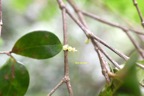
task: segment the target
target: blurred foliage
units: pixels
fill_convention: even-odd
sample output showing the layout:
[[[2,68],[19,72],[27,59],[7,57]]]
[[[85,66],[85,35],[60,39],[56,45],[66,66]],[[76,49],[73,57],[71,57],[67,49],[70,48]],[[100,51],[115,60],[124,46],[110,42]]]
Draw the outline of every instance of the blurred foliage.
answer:
[[[32,11],[34,12],[29,14],[34,15],[38,15],[39,16],[35,16],[40,20],[50,20],[54,15],[55,17],[55,15],[58,11],[58,6],[56,6],[56,3],[58,3],[54,0],[20,0],[22,1],[18,0],[11,0],[12,5],[14,9],[15,10],[19,13],[24,14],[28,12]],[[36,14],[35,13],[36,11]]]
[[[13,9],[17,11],[22,13],[23,12],[27,11],[27,6],[31,5],[31,3],[35,0],[12,0],[9,2],[11,2]]]
[[[105,4],[108,8],[114,12],[118,13],[123,17],[127,18],[127,19],[135,21],[140,23],[140,20],[137,12],[135,6],[134,8],[133,1],[131,0],[103,0]],[[136,0],[138,1],[138,5],[140,8],[142,12],[143,14],[144,12],[144,6],[143,8],[144,2],[141,0]]]
[[[41,12],[40,17],[39,15],[40,20],[48,20],[54,17],[58,11],[59,10],[57,5],[56,7],[56,2],[57,4],[56,0],[52,1],[54,0],[48,0],[47,3],[47,4],[43,10]]]

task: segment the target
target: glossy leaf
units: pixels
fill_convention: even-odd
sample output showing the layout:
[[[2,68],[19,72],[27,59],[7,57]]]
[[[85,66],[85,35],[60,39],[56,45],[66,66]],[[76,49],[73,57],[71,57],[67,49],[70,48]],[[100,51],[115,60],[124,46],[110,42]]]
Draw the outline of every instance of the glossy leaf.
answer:
[[[24,65],[21,64],[17,62],[11,58],[10,58],[3,67],[0,68],[0,96],[24,96],[24,95],[26,92],[28,88],[29,84],[29,74],[27,70],[24,66]]]
[[[20,38],[15,44],[12,50],[13,53],[28,57],[38,59],[46,59],[54,56],[59,53],[62,49],[62,45],[60,41],[56,35],[50,32],[44,31],[35,31],[30,33],[29,33]]]

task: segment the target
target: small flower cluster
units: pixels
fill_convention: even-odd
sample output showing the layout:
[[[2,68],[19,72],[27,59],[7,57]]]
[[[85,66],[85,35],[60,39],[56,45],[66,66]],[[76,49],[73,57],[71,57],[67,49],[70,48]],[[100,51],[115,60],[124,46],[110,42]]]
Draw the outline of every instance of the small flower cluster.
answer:
[[[75,52],[77,51],[75,48],[68,45],[64,45],[63,48],[64,51]]]

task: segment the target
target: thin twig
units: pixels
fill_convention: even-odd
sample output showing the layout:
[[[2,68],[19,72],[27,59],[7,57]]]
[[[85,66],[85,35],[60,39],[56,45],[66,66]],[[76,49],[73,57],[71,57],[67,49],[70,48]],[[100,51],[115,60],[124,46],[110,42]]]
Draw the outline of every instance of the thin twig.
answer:
[[[69,96],[73,96],[73,90],[70,82],[70,78],[69,75],[67,76],[65,76],[65,81],[69,94]]]
[[[129,32],[128,32],[124,30],[126,34],[129,38],[133,44],[136,49],[139,53],[144,60],[144,55],[141,48],[140,48],[132,37]]]
[[[142,51],[138,45],[136,43],[128,32],[131,31],[132,31],[140,35],[143,35],[144,33],[137,32],[136,30],[129,29],[121,26],[117,24],[112,23],[100,18],[100,17],[94,15],[86,12],[83,12],[83,14],[87,15],[85,16],[90,16],[90,17],[95,19],[101,22],[111,26],[114,27],[116,27],[122,29],[124,31],[131,41],[140,54],[143,59],[144,57],[143,52]]]
[[[133,0],[133,3],[138,13],[139,17],[140,18],[142,27],[144,28],[144,22],[142,14],[138,5],[137,0]]]
[[[144,83],[143,85],[140,81],[139,83],[141,87],[144,87]]]
[[[124,31],[131,31],[135,33],[140,35],[144,35],[144,33],[140,32],[140,31],[129,28],[124,27],[117,24],[115,24],[100,18],[100,17],[94,15],[87,12],[82,11],[75,5],[73,0],[67,0],[73,8],[78,15],[82,24],[87,28],[88,28],[86,22],[85,24],[84,18],[82,14],[83,14],[99,21],[103,23],[111,26],[114,27],[118,28]],[[117,54],[125,60],[127,60],[130,58],[125,55],[121,53],[117,50],[112,48],[107,44],[101,40],[98,39],[100,38],[96,38],[94,34],[93,37],[94,38],[99,42],[107,47]],[[105,53],[103,49],[99,47],[99,50],[113,63],[119,70],[120,68],[120,67],[117,62],[116,62],[109,56],[107,56],[109,55]],[[135,42],[133,42],[133,38],[132,40],[130,35],[130,38],[135,45],[136,48],[137,46],[138,51],[141,52],[140,48],[139,48]],[[137,64],[140,68],[144,69],[143,65]],[[81,25],[81,23],[79,27],[82,28],[84,27],[80,27]],[[76,21],[74,17],[73,19],[75,21]],[[79,25],[78,23],[80,22],[75,22]],[[69,13],[70,17],[71,17],[71,16]],[[89,33],[91,33],[90,31]],[[141,54],[142,56],[142,53]]]
[[[98,37],[96,36],[89,30],[84,26],[83,25],[81,22],[74,17],[68,8],[65,8],[67,13],[71,18],[72,20],[73,18],[73,20],[84,32],[88,38],[94,38],[95,39],[102,44],[107,47],[118,55],[122,58],[126,60],[128,60],[129,57],[128,57],[122,53],[115,49],[111,47],[106,43]]]
[[[53,88],[47,96],[50,96],[61,86],[64,82],[63,78],[55,87],[56,88]]]
[[[110,77],[109,79],[108,71],[106,67],[105,62],[101,53],[98,47],[96,46],[98,46],[96,40],[95,42],[92,38],[91,40],[94,46],[96,52],[97,52],[99,59],[102,70],[102,74],[103,74],[105,78],[107,83],[109,84],[110,82]]]
[[[76,5],[73,0],[67,0],[69,3],[73,8],[77,14],[81,23],[87,28],[88,28],[88,26],[81,11],[80,10]],[[114,64],[114,66],[118,68],[119,70],[120,68],[119,64],[112,59],[99,45],[97,42],[97,46],[102,53]]]
[[[66,49],[64,52],[64,76],[65,74],[67,88],[70,95],[71,96],[73,96],[73,92],[70,81],[69,76],[69,70],[68,57],[68,52]],[[67,45],[68,43],[68,36],[67,32],[66,19],[66,11],[63,3],[61,2],[60,4],[60,0],[58,0],[61,7],[62,13],[63,27],[63,34],[64,42],[63,40],[64,45]]]
[[[68,52],[66,49],[64,52],[64,77],[57,86],[53,89],[52,90],[49,94],[48,96],[51,96],[63,83],[67,83],[66,84],[69,94],[69,96],[73,96],[73,92],[70,81],[69,75],[69,71],[68,58]],[[67,33],[66,18],[66,13],[65,4],[61,1],[63,0],[57,0],[58,3],[62,13],[62,17],[63,27],[63,41],[64,45],[68,44],[68,40],[67,42],[68,39],[67,37],[68,37]]]
[[[0,35],[1,37],[2,26],[3,22],[2,24],[2,1],[0,0]]]
[[[109,56],[99,45],[97,42],[97,46],[100,51],[104,54],[109,61],[111,61],[112,64],[119,69],[121,69],[120,65]]]
[[[80,10],[75,4],[73,0],[67,0],[69,3],[73,8],[77,14],[82,24],[87,28],[88,28],[88,26],[84,19],[82,12]],[[119,70],[120,68],[119,64],[112,59],[99,45],[97,42],[97,46],[100,51],[115,65],[115,68],[116,66]]]
[[[119,29],[133,32],[140,35],[144,35],[144,33],[141,32],[137,30],[132,29],[125,27],[122,26],[108,21],[100,17],[90,13],[83,11],[81,11],[84,15],[94,19],[98,21],[113,27],[119,28]]]
[[[115,64],[117,68],[120,69],[119,65],[115,62],[114,62],[115,61],[111,59],[108,55],[109,54],[106,54],[103,50],[98,44],[95,40],[95,43],[91,43],[93,44],[95,49],[98,54],[98,55],[100,62],[102,70],[102,72],[106,79],[107,83],[111,82],[110,81],[107,71],[106,66],[103,59],[100,57],[102,57],[100,51],[102,51],[102,52],[105,56],[109,58],[110,62],[111,60],[113,64],[114,63],[114,66]],[[77,14],[78,17],[80,21],[83,25],[84,26],[87,28],[88,28],[88,26],[85,20],[83,15],[73,0],[67,0],[69,3],[73,8]]]
[[[0,54],[5,54],[9,56],[10,56],[11,52],[12,51],[1,51]]]
[[[74,2],[73,0],[67,0],[71,6],[72,6],[74,10],[77,14],[80,21],[87,29],[88,27],[88,26],[84,19],[84,17],[80,10]]]
[[[142,64],[136,63],[138,67],[141,67],[139,68],[144,69],[144,65]]]
[[[63,27],[63,44],[66,45],[68,44],[68,40],[67,42],[68,38],[67,37],[68,33],[67,35],[66,21],[66,13],[65,8],[62,8],[62,13]],[[68,60],[68,51],[66,51],[68,50],[64,51],[64,75],[67,76],[69,75],[69,71]],[[62,5],[62,7],[63,7],[63,6]]]
[[[108,48],[114,52],[118,55],[125,60],[128,60],[130,58],[124,54],[120,52],[116,49],[113,48],[107,44],[102,40],[97,37],[93,34],[91,34],[92,38],[93,38]]]

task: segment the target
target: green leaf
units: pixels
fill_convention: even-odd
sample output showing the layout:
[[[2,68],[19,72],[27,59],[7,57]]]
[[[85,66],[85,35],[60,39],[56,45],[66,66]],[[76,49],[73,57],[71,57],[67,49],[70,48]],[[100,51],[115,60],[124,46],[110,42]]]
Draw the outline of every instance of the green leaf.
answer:
[[[126,63],[124,67],[124,68],[117,72],[116,71],[116,75],[113,79],[112,77],[112,81],[110,85],[109,86],[105,86],[105,89],[98,95],[101,96],[141,96],[139,85],[137,78],[136,69],[136,63],[138,59],[138,54],[136,53],[134,53]]]
[[[112,96],[113,90],[112,85],[108,86],[109,85],[106,85],[104,90],[100,92],[99,96]]]
[[[28,88],[29,84],[29,74],[26,68],[21,64],[15,61],[14,59],[10,58],[4,65],[4,66],[0,68],[0,96],[24,96],[24,95],[26,92]]]
[[[141,96],[139,85],[137,78],[136,69],[136,63],[138,59],[138,57],[137,53],[134,53],[126,63],[124,68],[117,73],[117,78],[115,79],[119,80],[119,83],[117,88],[114,93],[114,96]]]
[[[139,81],[143,86],[144,84],[144,70],[142,68],[138,67],[137,68],[137,77]],[[139,61],[136,63],[139,63],[143,65],[144,65],[144,60]]]
[[[56,35],[50,32],[46,31],[35,31],[30,33],[29,33],[20,38],[15,44],[12,50],[12,53],[18,54],[24,56],[37,59],[45,59],[50,58],[54,56],[59,53],[62,49],[62,45],[60,41]]]

